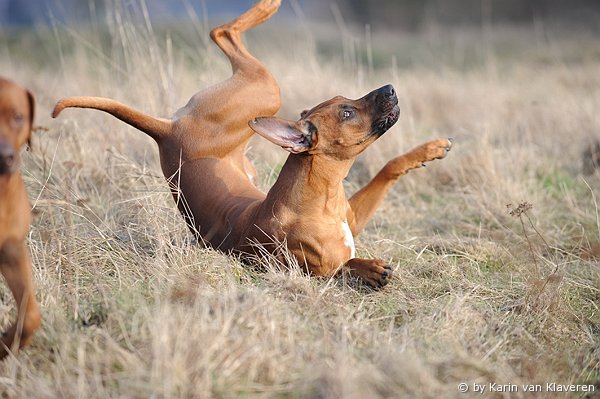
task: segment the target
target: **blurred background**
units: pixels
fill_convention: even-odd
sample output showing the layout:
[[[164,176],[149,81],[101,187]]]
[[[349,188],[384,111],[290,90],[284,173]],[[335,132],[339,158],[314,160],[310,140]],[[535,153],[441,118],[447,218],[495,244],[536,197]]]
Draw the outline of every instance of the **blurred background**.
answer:
[[[350,23],[361,24],[376,21],[378,25],[405,30],[417,30],[428,24],[435,23],[442,25],[476,25],[482,23],[510,23],[527,24],[537,21],[542,21],[546,24],[596,30],[600,29],[600,2],[593,0],[527,0],[378,0],[374,1],[352,0],[292,0],[283,4],[279,17],[295,16],[299,13],[304,13],[312,19],[332,19],[342,17]],[[100,17],[108,10],[112,9],[116,6],[138,8],[140,2],[122,0],[0,0],[0,26],[13,26],[37,24],[50,24],[53,20],[72,23],[76,21],[82,22]],[[145,0],[144,4],[151,19],[157,22],[169,22],[186,16],[193,10],[196,14],[226,17],[237,14],[246,9],[255,1],[251,0],[177,0],[173,1]]]

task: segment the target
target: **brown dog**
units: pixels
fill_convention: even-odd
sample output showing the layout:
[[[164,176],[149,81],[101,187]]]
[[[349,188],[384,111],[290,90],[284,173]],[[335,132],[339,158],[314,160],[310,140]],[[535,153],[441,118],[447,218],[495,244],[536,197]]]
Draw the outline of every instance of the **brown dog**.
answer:
[[[355,258],[354,236],[361,232],[398,178],[412,169],[423,166],[425,162],[444,157],[451,147],[453,139],[443,139],[430,141],[391,161],[363,188],[347,201],[342,182],[357,156],[386,131],[397,121],[400,113],[394,87],[387,85],[370,93],[358,100],[351,100],[338,96],[302,113],[301,119],[295,122],[269,117],[256,118],[249,124],[254,131],[291,152],[277,180],[265,198],[250,215],[250,222],[240,223],[248,228],[243,237],[257,241],[267,248],[278,242],[285,242],[288,249],[312,274],[326,276],[345,271],[360,277],[373,287],[383,287],[391,278],[391,269],[383,260]],[[253,246],[241,241],[237,246],[245,252],[251,252]]]
[[[24,184],[19,172],[19,150],[30,141],[34,109],[34,99],[31,93],[11,82],[0,78],[0,271],[4,277],[15,299],[17,307],[17,320],[3,335],[0,350],[0,360],[10,352],[29,344],[35,331],[41,325],[41,319],[33,288],[31,264],[25,242],[31,219],[31,212]]]
[[[262,0],[237,19],[212,31],[210,36],[231,61],[233,77],[197,94],[169,120],[150,117],[110,99],[87,97],[68,98],[57,102],[53,114],[54,118],[66,107],[94,108],[107,112],[150,135],[158,144],[162,170],[170,184],[175,201],[191,230],[212,247],[228,252],[254,254],[257,242],[272,250],[283,241],[302,266],[314,275],[330,276],[342,270],[361,277],[372,286],[380,287],[386,284],[391,276],[391,269],[383,261],[354,258],[353,236],[362,230],[396,179],[410,169],[421,166],[424,162],[443,157],[450,146],[449,140],[437,140],[426,144],[390,162],[368,185],[347,201],[341,183],[356,156],[395,123],[399,115],[396,94],[391,86],[383,87],[354,102],[339,96],[306,112],[297,123],[273,118],[253,118],[274,115],[280,107],[279,88],[267,69],[245,49],[241,40],[241,33],[265,21],[277,11],[281,0]],[[251,128],[293,153],[288,159],[274,187],[265,195],[254,186],[250,177],[255,173],[245,156],[246,145],[254,132],[247,125],[252,119]]]

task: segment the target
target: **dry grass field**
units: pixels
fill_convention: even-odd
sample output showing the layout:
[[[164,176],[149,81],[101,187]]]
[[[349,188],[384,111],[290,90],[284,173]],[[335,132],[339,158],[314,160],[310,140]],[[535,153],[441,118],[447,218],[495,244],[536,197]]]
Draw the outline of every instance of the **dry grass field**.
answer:
[[[398,90],[402,111],[400,121],[360,158],[347,180],[350,194],[390,158],[434,137],[454,137],[455,145],[449,156],[401,179],[364,233],[356,239],[358,255],[387,258],[395,268],[395,280],[382,291],[373,291],[354,281],[316,279],[265,260],[265,272],[247,268],[233,258],[195,245],[174,205],[160,170],[156,145],[143,134],[100,112],[68,109],[55,121],[49,117],[55,100],[69,95],[110,96],[156,116],[169,116],[195,92],[229,76],[229,63],[208,40],[209,26],[192,16],[178,26],[158,27],[116,9],[108,19],[85,26],[64,25],[27,31],[4,31],[0,37],[0,73],[30,88],[38,99],[33,151],[24,152],[22,169],[35,215],[28,239],[44,324],[30,347],[0,364],[0,398],[331,398],[600,398],[600,171],[583,174],[583,151],[600,133],[600,39],[592,33],[550,29],[546,26],[443,29],[433,25],[418,33],[354,31],[343,27],[314,27],[300,20],[290,26],[274,20],[247,35],[248,47],[267,64],[282,87],[283,117],[296,118],[302,110],[338,94],[354,99],[388,82]],[[262,139],[255,139],[250,152],[266,190],[273,181],[287,153]],[[5,284],[0,284],[0,325],[5,327],[14,316],[14,304]],[[586,385],[575,392],[548,392],[548,383]],[[540,384],[541,393],[524,392],[528,384]],[[475,392],[476,383],[486,388],[485,396]],[[467,383],[469,393],[460,393],[459,383]]]

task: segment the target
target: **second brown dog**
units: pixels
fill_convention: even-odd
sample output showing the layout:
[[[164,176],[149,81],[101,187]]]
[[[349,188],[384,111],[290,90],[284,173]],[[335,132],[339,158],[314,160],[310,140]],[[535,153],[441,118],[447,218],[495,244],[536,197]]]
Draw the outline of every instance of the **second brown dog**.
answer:
[[[33,288],[31,263],[25,241],[31,219],[31,209],[19,169],[21,148],[30,141],[34,111],[34,97],[30,92],[10,81],[0,78],[0,271],[4,277],[14,297],[17,308],[17,319],[1,337],[0,359],[6,356],[10,351],[14,352],[30,342],[36,329],[41,325],[41,319]]]

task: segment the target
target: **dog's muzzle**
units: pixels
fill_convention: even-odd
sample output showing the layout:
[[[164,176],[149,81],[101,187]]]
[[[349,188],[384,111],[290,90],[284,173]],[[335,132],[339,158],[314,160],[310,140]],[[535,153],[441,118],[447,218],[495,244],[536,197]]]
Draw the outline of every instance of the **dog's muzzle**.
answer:
[[[366,96],[373,96],[373,100],[375,103],[375,110],[372,127],[372,134],[380,136],[382,135],[398,121],[400,114],[400,109],[398,105],[398,99],[394,87],[391,85],[386,85],[370,93]]]
[[[16,170],[17,159],[15,150],[11,144],[5,141],[0,141],[0,175],[4,175],[11,174]]]

